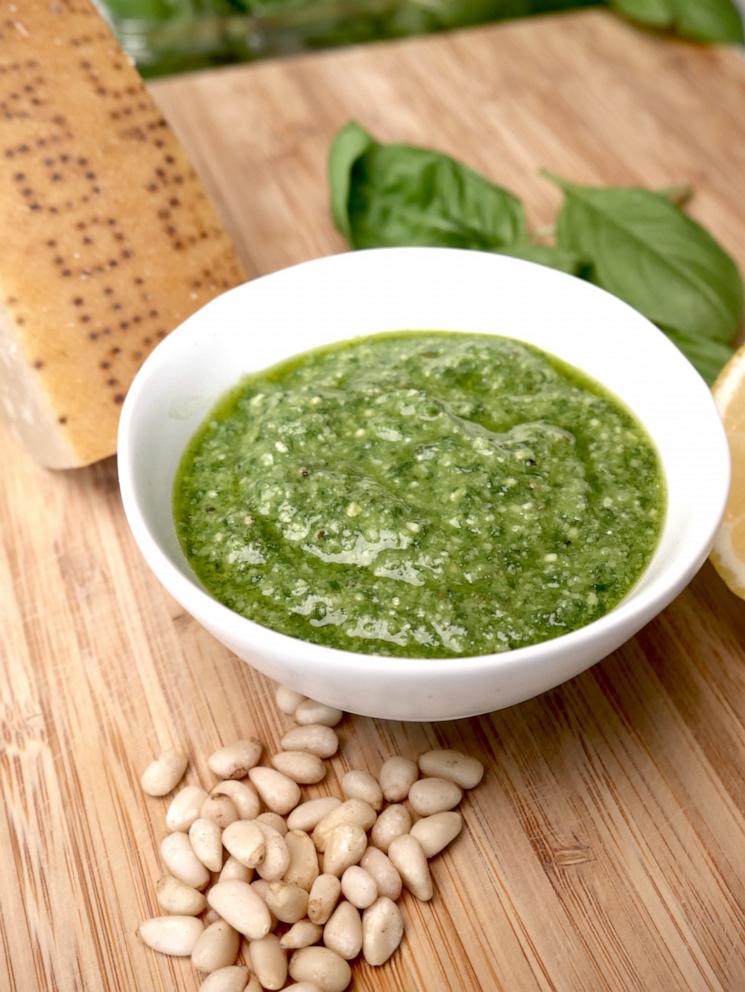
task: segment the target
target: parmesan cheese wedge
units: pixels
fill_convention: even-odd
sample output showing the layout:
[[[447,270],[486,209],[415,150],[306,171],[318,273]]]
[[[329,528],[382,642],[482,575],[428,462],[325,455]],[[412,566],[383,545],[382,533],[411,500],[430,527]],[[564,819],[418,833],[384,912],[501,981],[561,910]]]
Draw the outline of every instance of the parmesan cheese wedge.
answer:
[[[238,258],[183,150],[105,24],[87,0],[40,0],[16,4],[0,1],[0,405],[15,432],[42,464],[59,469],[85,465],[113,453],[121,404],[134,373],[157,342],[207,300],[246,279]]]

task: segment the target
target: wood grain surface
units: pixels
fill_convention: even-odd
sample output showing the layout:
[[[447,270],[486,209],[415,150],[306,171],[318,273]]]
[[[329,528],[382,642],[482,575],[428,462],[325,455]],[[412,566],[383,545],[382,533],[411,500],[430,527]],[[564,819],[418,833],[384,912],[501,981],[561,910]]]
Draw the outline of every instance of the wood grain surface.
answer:
[[[463,804],[467,830],[433,866],[438,895],[430,905],[404,899],[407,934],[403,949],[381,970],[355,965],[354,988],[368,992],[534,992],[735,992],[745,989],[745,609],[707,567],[677,601],[624,648],[574,681],[526,704],[477,719],[438,725],[400,725],[347,717],[341,727],[343,751],[327,784],[308,793],[336,790],[337,777],[348,765],[376,769],[385,756],[443,742],[482,756],[487,779]],[[154,893],[166,801],[146,798],[137,786],[141,768],[163,746],[183,743],[194,759],[186,781],[211,781],[205,756],[221,742],[253,732],[272,744],[290,722],[274,708],[269,683],[229,654],[167,597],[143,564],[123,521],[113,460],[69,475],[39,470],[4,433],[0,438],[0,665],[2,712],[0,851],[0,989],[24,992],[195,992],[199,982],[188,962],[161,957],[140,946],[133,934],[139,920],[157,911]],[[745,65],[735,52],[697,48],[643,34],[600,12],[546,19],[248,67],[159,83],[151,91],[183,139],[254,275],[343,247],[328,218],[324,162],[333,132],[352,115],[380,137],[425,143],[453,152],[525,197],[534,223],[550,221],[558,194],[535,174],[541,165],[578,180],[663,186],[692,180],[697,192],[691,208],[745,265]]]

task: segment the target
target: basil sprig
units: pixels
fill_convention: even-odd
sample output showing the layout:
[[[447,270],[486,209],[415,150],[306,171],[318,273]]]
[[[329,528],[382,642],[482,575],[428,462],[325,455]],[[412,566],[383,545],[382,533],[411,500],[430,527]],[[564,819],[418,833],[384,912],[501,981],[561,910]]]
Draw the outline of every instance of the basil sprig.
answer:
[[[743,312],[743,284],[737,265],[702,226],[683,213],[678,201],[685,199],[686,189],[677,187],[658,192],[635,188],[599,188],[582,186],[545,173],[564,192],[564,202],[557,218],[554,245],[529,230],[522,202],[511,193],[441,152],[404,145],[379,143],[353,121],[340,130],[331,149],[329,164],[332,217],[352,248],[423,245],[476,249],[511,255],[581,276],[617,295],[653,321],[680,349],[710,383],[732,352],[731,343],[739,329]]]

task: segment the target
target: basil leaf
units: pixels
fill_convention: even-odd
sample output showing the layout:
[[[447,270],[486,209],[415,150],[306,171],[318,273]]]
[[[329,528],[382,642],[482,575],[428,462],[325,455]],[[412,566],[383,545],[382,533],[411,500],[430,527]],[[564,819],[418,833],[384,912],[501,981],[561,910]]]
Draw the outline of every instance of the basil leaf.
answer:
[[[699,336],[691,336],[672,331],[665,328],[660,328],[679,348],[710,386],[733,353],[733,348],[718,341]]]
[[[333,219],[338,229],[349,240],[351,235],[348,214],[348,204],[352,169],[356,161],[374,142],[371,136],[354,121],[350,121],[337,134],[331,148],[328,165],[331,196],[331,211]]]
[[[632,20],[649,26],[674,30],[682,36],[705,42],[723,42],[742,43],[744,39],[742,20],[732,0],[609,0],[613,9]]]
[[[658,325],[686,338],[708,338],[727,345],[739,330],[743,309],[743,284],[737,265],[703,227],[688,217],[665,196],[637,188],[593,188],[572,184],[546,173],[548,177],[563,189],[565,197],[556,225],[557,244],[585,258],[592,266],[591,279],[633,306]]]
[[[510,246],[500,249],[499,253],[544,265],[572,275],[580,275],[585,267],[583,260],[575,253],[559,247],[551,245],[524,243]]]
[[[428,245],[487,250],[497,250],[525,239],[525,217],[521,202],[506,190],[490,182],[466,166],[440,152],[405,145],[370,143],[366,148],[359,131],[349,130],[347,125],[337,137],[331,150],[330,167],[332,209],[336,225],[354,248],[408,245]]]
[[[564,191],[565,199],[557,220],[555,245],[529,243],[523,206],[516,197],[445,154],[413,146],[380,144],[353,121],[340,130],[332,146],[329,161],[332,213],[336,225],[353,248],[411,245],[432,245],[491,251],[529,260],[589,279],[628,302],[663,329],[710,383],[731,353],[728,345],[739,329],[743,310],[743,285],[737,266],[706,230],[683,213],[679,205],[690,197],[690,187],[672,187],[656,192],[634,188],[595,188],[581,186],[544,173]]]

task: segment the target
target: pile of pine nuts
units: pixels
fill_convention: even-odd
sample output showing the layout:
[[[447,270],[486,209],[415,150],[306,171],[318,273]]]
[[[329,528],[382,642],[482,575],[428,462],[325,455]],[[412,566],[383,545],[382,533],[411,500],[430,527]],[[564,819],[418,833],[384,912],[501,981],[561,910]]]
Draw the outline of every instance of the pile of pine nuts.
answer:
[[[405,927],[397,902],[404,886],[420,901],[432,899],[433,887],[428,860],[445,848],[462,830],[462,815],[455,810],[464,792],[480,783],[484,768],[478,760],[453,750],[432,750],[419,756],[418,762],[397,755],[385,761],[376,777],[364,770],[349,770],[340,782],[344,798],[326,797],[302,801],[300,786],[320,782],[326,774],[325,760],[335,755],[340,744],[335,729],[344,713],[278,685],[275,696],[278,707],[298,724],[283,735],[279,752],[270,758],[271,767],[260,765],[263,743],[253,738],[233,742],[210,755],[207,765],[219,780],[209,791],[189,784],[175,794],[166,812],[167,834],[159,849],[167,873],[156,884],[156,899],[164,914],[141,922],[137,934],[148,947],[163,954],[186,957],[205,975],[199,992],[259,992],[263,989],[290,992],[343,992],[351,982],[350,962],[361,953],[369,965],[382,966],[400,945]],[[188,758],[173,748],[163,753],[142,772],[141,786],[149,796],[163,797],[174,790],[187,770]],[[235,964],[245,937],[244,956],[251,966]]]

